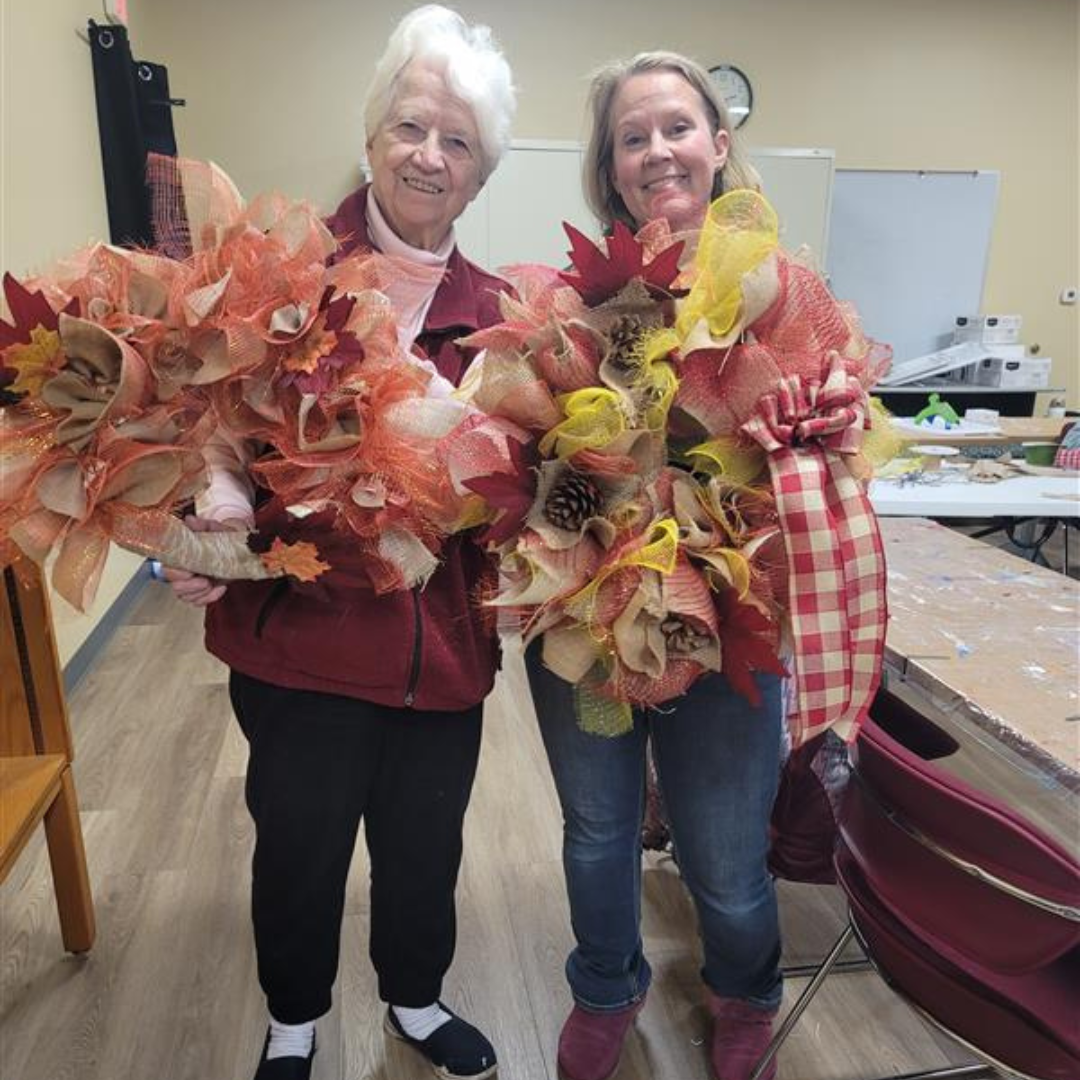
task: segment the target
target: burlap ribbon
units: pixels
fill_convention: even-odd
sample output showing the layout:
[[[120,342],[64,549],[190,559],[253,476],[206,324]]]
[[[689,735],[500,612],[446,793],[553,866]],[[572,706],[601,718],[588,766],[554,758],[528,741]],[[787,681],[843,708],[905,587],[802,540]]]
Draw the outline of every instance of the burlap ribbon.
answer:
[[[120,526],[126,513],[142,512],[143,518],[151,507],[158,518],[170,519],[167,511],[156,508],[192,495],[201,484],[203,465],[199,451],[182,446],[129,443],[107,431],[99,439],[98,455],[82,462],[73,456],[56,461],[38,476],[35,486],[40,507],[17,522],[9,534],[26,555],[41,561],[55,545],[60,545],[51,579],[58,593],[78,610],[85,610],[98,585],[111,540],[139,553],[157,556],[165,554],[159,546],[132,543],[133,536],[122,536]]]
[[[82,318],[61,314],[59,318],[59,332],[66,359],[63,369],[42,385],[41,398],[51,409],[66,412],[67,416],[57,426],[56,441],[76,454],[84,451],[102,425],[116,422],[145,408],[150,391],[150,374],[145,361],[131,346],[103,327]]]
[[[849,458],[859,451],[868,421],[869,402],[858,380],[847,375],[841,358],[833,353],[824,383],[793,376],[782,379],[776,392],[762,396],[755,415],[741,427],[767,451],[777,510],[784,536],[790,580],[790,613],[794,643],[797,708],[791,727],[798,744],[831,727],[843,738],[853,739],[879,685],[887,615],[884,552],[876,520],[867,495],[849,468]]]

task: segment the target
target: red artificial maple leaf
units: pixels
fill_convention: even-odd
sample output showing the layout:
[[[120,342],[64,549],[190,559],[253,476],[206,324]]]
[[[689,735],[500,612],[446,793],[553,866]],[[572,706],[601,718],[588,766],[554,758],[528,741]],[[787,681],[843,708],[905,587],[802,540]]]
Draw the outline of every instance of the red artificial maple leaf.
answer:
[[[638,278],[647,286],[651,294],[658,298],[671,293],[671,286],[679,272],[678,263],[684,245],[681,240],[673,244],[645,264],[644,259],[645,248],[623,222],[617,221],[611,235],[606,238],[606,252],[565,221],[563,226],[571,242],[571,249],[568,255],[577,273],[561,272],[558,277],[574,288],[588,305],[595,306],[616,295],[633,279]]]
[[[751,673],[756,671],[785,676],[788,671],[777,656],[772,640],[776,631],[769,620],[758,608],[738,602],[736,589],[726,589],[719,597],[717,603],[720,616],[719,634],[721,645],[722,669],[733,689],[740,693],[755,707],[761,705],[761,695]]]
[[[481,538],[485,542],[497,546],[512,538],[520,529],[535,499],[535,480],[532,473],[532,455],[527,457],[523,446],[515,439],[509,439],[508,450],[510,459],[515,468],[513,472],[499,472],[477,477],[463,482],[463,486],[484,498],[490,507],[499,512],[495,521],[486,529]]]
[[[18,385],[24,377],[18,365],[9,356],[6,363],[3,353],[13,346],[31,345],[44,331],[55,335],[58,330],[59,315],[50,305],[42,292],[30,292],[11,273],[4,273],[3,289],[12,322],[0,318],[0,406],[13,404],[22,398],[32,385],[21,385],[17,391],[12,384]],[[62,311],[66,314],[77,314],[79,307],[77,299],[72,299]],[[53,337],[54,343],[58,349],[58,339]]]
[[[365,351],[361,342],[353,333],[345,329],[356,301],[355,297],[345,294],[334,297],[332,288],[327,288],[320,302],[320,313],[306,334],[287,349],[282,361],[284,372],[279,381],[280,386],[296,385],[301,393],[323,394],[334,388],[344,370],[354,368],[364,359]]]
[[[13,321],[9,323],[0,317],[0,352],[13,344],[28,344],[31,340],[31,331],[40,326],[55,332],[58,328],[59,313],[55,312],[41,291],[32,292],[27,289],[10,273],[5,273],[3,279],[3,291]],[[78,314],[78,300],[73,298],[61,313],[68,314]]]

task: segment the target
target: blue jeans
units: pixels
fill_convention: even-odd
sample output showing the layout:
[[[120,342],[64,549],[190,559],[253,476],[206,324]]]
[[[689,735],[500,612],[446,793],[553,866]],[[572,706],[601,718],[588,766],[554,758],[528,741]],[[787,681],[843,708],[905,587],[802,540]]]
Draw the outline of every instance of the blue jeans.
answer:
[[[532,694],[564,817],[563,859],[576,946],[566,962],[567,978],[576,1003],[592,1011],[619,1010],[644,997],[652,976],[641,942],[641,827],[645,801],[646,747],[650,739],[682,877],[696,905],[704,951],[703,980],[713,992],[772,1010],[781,999],[779,923],[774,883],[766,867],[770,815],[778,783],[781,736],[780,678],[756,676],[763,702],[757,709],[730,688],[725,676],[712,674],[700,678],[685,695],[659,709],[635,710],[633,731],[614,738],[586,734],[574,718],[573,687],[542,666],[538,641],[527,649],[526,661]]]

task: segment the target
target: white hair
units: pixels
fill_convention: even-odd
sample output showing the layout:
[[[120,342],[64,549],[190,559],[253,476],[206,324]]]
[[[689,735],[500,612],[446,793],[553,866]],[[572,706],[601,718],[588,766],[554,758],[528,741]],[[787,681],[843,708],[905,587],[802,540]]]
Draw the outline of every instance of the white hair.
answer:
[[[434,61],[444,68],[446,82],[454,95],[470,107],[475,118],[481,144],[482,176],[485,180],[498,164],[510,144],[510,131],[516,103],[510,68],[487,26],[467,24],[459,14],[443,6],[431,4],[413,10],[400,21],[376,67],[364,104],[364,119],[368,142],[373,139],[391,111],[399,77],[404,69],[414,61]]]

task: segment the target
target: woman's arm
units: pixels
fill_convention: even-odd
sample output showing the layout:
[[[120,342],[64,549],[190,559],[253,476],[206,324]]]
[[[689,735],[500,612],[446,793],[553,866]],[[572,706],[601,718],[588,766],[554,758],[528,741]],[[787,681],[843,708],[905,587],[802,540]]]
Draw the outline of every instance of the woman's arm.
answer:
[[[231,521],[244,522],[249,529],[254,526],[254,498],[255,488],[249,472],[249,467],[255,455],[250,444],[218,428],[202,449],[210,477],[208,488],[196,498],[196,513],[199,518],[210,521]]]
[[[246,531],[254,527],[254,485],[247,468],[254,456],[250,445],[218,428],[203,448],[210,479],[208,487],[196,500],[196,514],[185,517],[184,522],[193,532],[230,531]],[[228,583],[167,566],[161,574],[171,585],[175,596],[182,601],[204,607],[222,598]]]

